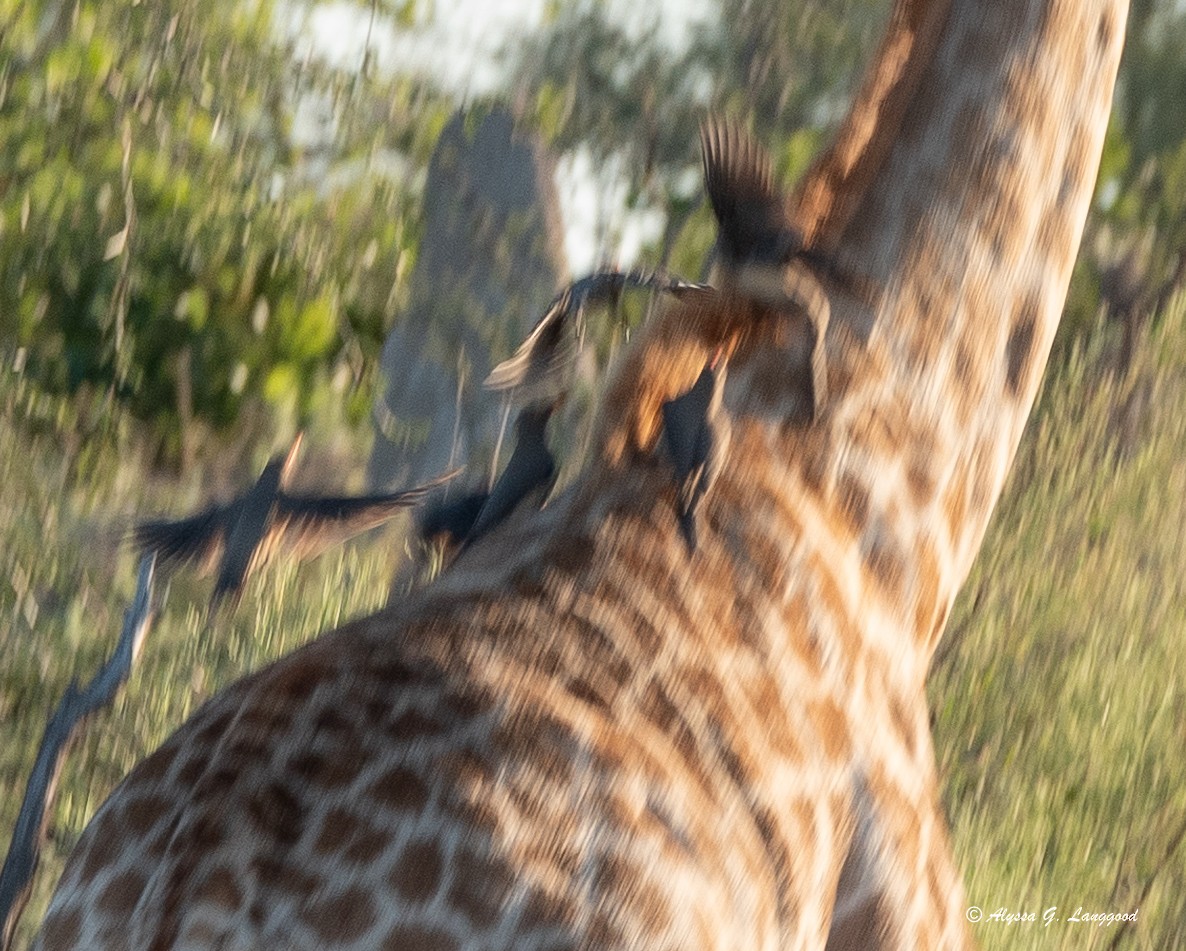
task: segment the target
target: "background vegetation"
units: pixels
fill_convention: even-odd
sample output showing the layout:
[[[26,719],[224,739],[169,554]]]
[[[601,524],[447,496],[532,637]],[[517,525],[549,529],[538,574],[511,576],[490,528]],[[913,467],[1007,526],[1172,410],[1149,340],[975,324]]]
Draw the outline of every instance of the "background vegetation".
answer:
[[[309,481],[359,489],[380,346],[400,312],[419,238],[418,191],[435,137],[458,102],[503,101],[565,156],[585,155],[600,185],[663,223],[642,254],[695,276],[712,234],[696,171],[696,123],[709,106],[743,117],[762,133],[786,182],[798,176],[837,120],[889,6],[886,0],[721,0],[687,42],[672,44],[666,25],[624,19],[602,4],[577,0],[553,4],[542,27],[505,52],[499,87],[479,100],[424,73],[392,68],[366,46],[345,66],[319,54],[299,26],[316,5],[230,0],[169,0],[135,5],[82,0],[0,0],[0,843],[6,842],[44,720],[72,675],[89,676],[112,645],[134,583],[132,559],[117,543],[132,516],[187,509],[252,479],[264,457],[299,425],[310,431]],[[932,681],[940,770],[970,901],[990,910],[1142,910],[1133,930],[981,924],[976,935],[987,948],[1186,947],[1186,783],[1180,753],[1186,732],[1181,651],[1186,510],[1184,304],[1177,294],[1186,278],[1186,20],[1172,0],[1136,0],[1097,196],[1047,383],[989,537],[951,623]],[[127,691],[88,728],[66,765],[46,856],[22,930],[28,936],[84,823],[120,777],[215,689],[327,627],[381,603],[404,544],[398,528],[297,569],[278,565],[216,632],[201,630],[207,587],[178,578]],[[358,9],[370,35],[433,30],[432,6],[379,0]],[[618,211],[597,239],[611,253],[624,220]]]

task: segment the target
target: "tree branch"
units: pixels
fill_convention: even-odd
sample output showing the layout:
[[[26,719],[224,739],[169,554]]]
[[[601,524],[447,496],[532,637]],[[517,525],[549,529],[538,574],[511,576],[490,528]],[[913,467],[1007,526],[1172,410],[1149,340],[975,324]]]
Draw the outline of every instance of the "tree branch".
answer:
[[[155,561],[154,556],[146,556],[140,561],[136,596],[125,616],[122,632],[113,654],[83,690],[79,690],[77,680],[72,680],[46,728],[18,816],[8,854],[0,874],[0,951],[9,949],[20,916],[29,897],[31,882],[39,861],[41,846],[62,760],[77,728],[83,719],[110,702],[128,677],[152,620],[151,607]]]

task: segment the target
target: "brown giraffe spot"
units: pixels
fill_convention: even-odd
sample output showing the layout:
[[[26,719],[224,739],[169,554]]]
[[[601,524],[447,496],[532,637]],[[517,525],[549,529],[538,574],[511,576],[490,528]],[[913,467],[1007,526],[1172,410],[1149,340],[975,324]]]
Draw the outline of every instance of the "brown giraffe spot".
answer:
[[[42,946],[49,949],[76,947],[80,937],[81,925],[81,911],[79,907],[56,911],[46,920],[42,932]]]
[[[385,833],[367,820],[345,809],[339,807],[331,809],[324,819],[318,835],[313,845],[315,851],[322,854],[340,853],[343,859],[357,864],[372,861],[384,851],[388,844]]]
[[[985,385],[984,373],[978,363],[972,361],[960,374],[960,384],[950,395],[949,405],[956,425],[962,430],[971,425],[972,417],[979,406],[972,395],[981,393]]]
[[[899,697],[892,694],[889,698],[890,713],[894,728],[905,749],[913,757],[915,753],[915,745],[916,733],[913,721],[908,711],[903,705]]]
[[[527,599],[536,597],[544,591],[540,568],[533,565],[522,568],[515,572],[509,581],[509,588],[516,596]]]
[[[796,731],[787,728],[780,723],[776,724],[772,723],[767,731],[767,738],[773,749],[784,759],[794,762],[801,762],[804,758],[804,750]],[[773,707],[757,707],[764,712],[779,709]]]
[[[357,731],[356,723],[347,717],[334,707],[326,707],[321,710],[314,719],[313,724],[314,730],[318,733],[323,733],[338,742],[347,743],[353,741]]]
[[[297,916],[326,944],[356,944],[374,925],[378,918],[374,899],[369,891],[359,886],[352,886],[337,894],[326,897],[320,897],[302,902]]]
[[[994,494],[994,483],[987,473],[978,473],[971,481],[973,506],[980,512],[987,512],[990,507],[989,503]]]
[[[620,928],[612,924],[605,912],[597,915],[589,925],[584,939],[588,946],[596,948],[603,948],[622,947],[624,943]]]
[[[361,750],[339,750],[330,755],[308,751],[297,754],[288,760],[287,769],[293,773],[306,783],[330,789],[340,788],[360,773],[367,765],[367,758]]]
[[[1096,42],[1098,50],[1102,52],[1111,47],[1116,27],[1110,10],[1105,10],[1100,16],[1096,31]]]
[[[572,923],[574,916],[574,911],[570,904],[557,896],[551,896],[539,890],[533,890],[526,902],[520,924],[528,930],[550,926],[557,926]]]
[[[512,887],[512,879],[505,864],[464,846],[455,857],[454,866],[458,871],[448,893],[449,904],[466,914],[472,922],[481,927],[493,925],[500,917]]]
[[[679,717],[678,711],[661,683],[652,677],[648,683],[640,699],[640,711],[645,718],[663,732],[669,732]]]
[[[177,749],[165,746],[159,749],[136,767],[135,774],[138,781],[146,785],[151,785],[164,780],[177,755]]]
[[[272,676],[267,683],[267,696],[269,705],[276,705],[280,700],[300,703],[307,700],[312,692],[319,684],[328,679],[332,672],[327,670],[324,656],[306,657],[300,660],[295,659],[284,665],[273,668]]]
[[[571,677],[567,679],[565,686],[568,692],[575,698],[596,708],[607,711],[611,710],[611,704],[594,685],[584,678]]]
[[[836,497],[840,504],[840,509],[852,524],[858,528],[869,520],[869,492],[852,473],[846,472],[836,482]]]
[[[130,799],[123,807],[123,822],[126,828],[138,837],[145,835],[171,806],[173,802],[155,793]]]
[[[177,774],[177,785],[184,789],[194,787],[200,780],[205,770],[207,762],[205,753],[195,753],[182,765]]]
[[[819,571],[815,576],[817,582],[814,594],[818,607],[808,615],[806,635],[810,640],[812,648],[818,651],[821,639],[834,640],[839,651],[846,658],[856,657],[863,648],[860,632],[856,623],[852,620],[848,603],[829,567],[812,568]],[[813,554],[810,559],[814,566],[826,566],[823,557]],[[821,631],[816,625],[821,615],[830,621],[829,626]],[[822,651],[816,668],[822,669]]]
[[[916,458],[911,461],[906,470],[906,483],[911,495],[912,502],[917,506],[922,506],[930,502],[935,492],[935,479],[930,467],[930,458]]]
[[[221,821],[215,817],[208,814],[203,814],[191,820],[188,825],[183,831],[184,840],[195,850],[211,851],[221,845],[225,838],[225,829]]]
[[[298,896],[310,894],[320,886],[320,878],[273,856],[265,855],[256,857],[251,864],[252,871],[258,877],[261,887],[265,889],[274,889],[284,893]]]
[[[388,877],[388,882],[398,895],[413,905],[429,901],[437,892],[441,882],[444,860],[439,845],[433,840],[425,839],[412,842],[406,845]]]
[[[907,571],[907,561],[896,540],[883,529],[871,533],[873,537],[867,537],[868,547],[862,552],[864,562],[869,572],[887,596],[896,597],[901,593]]]
[[[824,747],[827,760],[836,760],[850,756],[850,732],[846,718],[840,707],[830,698],[826,697],[812,701],[809,706],[809,716]]]
[[[548,553],[542,561],[560,574],[571,575],[583,570],[588,563],[594,548],[594,541],[584,533],[573,533],[563,537],[562,542],[549,545]]]
[[[301,837],[304,821],[304,809],[298,797],[280,783],[272,783],[251,795],[247,805],[247,813],[262,835],[273,838],[281,845],[292,845]]]
[[[385,951],[456,951],[460,946],[455,938],[444,931],[427,926],[399,924],[390,932],[380,947]]]
[[[135,870],[128,870],[113,877],[103,889],[98,898],[97,906],[101,913],[111,916],[124,916],[132,911],[144,890],[145,878],[141,873]]]
[[[391,715],[393,707],[391,696],[379,695],[374,697],[369,696],[361,699],[363,716],[364,721],[368,723],[382,723]],[[360,684],[359,690],[361,695],[363,689]],[[375,688],[381,691],[383,687],[379,686]],[[367,685],[368,689],[375,685]]]
[[[815,840],[816,814],[811,804],[803,801],[797,801],[792,804],[788,823],[794,830],[794,839],[801,842]]]
[[[207,794],[216,793],[234,786],[240,774],[240,770],[237,766],[227,762],[219,761],[217,767],[211,771],[204,771],[199,785],[202,793]]]
[[[634,668],[624,656],[618,646],[599,629],[589,627],[586,622],[572,619],[575,627],[579,630],[578,637],[586,663],[598,672],[600,678],[619,688],[633,678]]]
[[[214,743],[223,735],[233,718],[232,712],[228,710],[220,714],[199,729],[194,736],[194,746],[202,746]]]
[[[715,713],[709,713],[707,718],[709,730],[715,740],[716,751],[718,760],[737,788],[743,790],[749,787],[749,773],[736,750],[732,746],[721,719]]]
[[[678,820],[667,807],[649,798],[645,807],[645,815],[649,817],[661,828],[671,844],[686,855],[697,855],[699,851],[697,847],[698,843],[688,833],[685,825]],[[636,822],[637,811],[632,806],[615,799],[612,807],[616,816],[627,828]]]
[[[1009,335],[1006,347],[1006,374],[1008,393],[1015,397],[1019,395],[1021,386],[1027,376],[1033,350],[1036,321],[1036,307],[1033,301],[1027,301],[1023,314],[1016,319]]]
[[[237,881],[237,876],[227,865],[219,865],[208,873],[198,890],[198,895],[200,899],[222,907],[228,910],[235,910],[241,905],[243,898],[243,893]]]
[[[381,655],[370,658],[366,668],[367,672],[378,680],[383,687],[389,689],[395,687],[408,687],[421,682],[426,678],[427,671],[421,671],[410,665],[398,657],[386,653]]]
[[[466,748],[449,755],[445,761],[444,770],[455,778],[455,782],[464,785],[473,785],[488,780],[491,776],[491,767],[485,758],[472,748]],[[507,733],[502,730],[495,740],[495,749],[500,742],[507,745]],[[518,743],[508,743],[509,748],[522,748],[523,738],[519,736]]]
[[[399,810],[420,811],[428,802],[429,790],[423,780],[413,772],[406,768],[397,766],[390,769],[372,783],[367,790],[367,795],[375,800],[378,806]]]
[[[477,781],[467,784],[465,780],[459,779],[454,787],[448,789],[447,798],[442,805],[442,810],[445,816],[473,828],[488,829],[497,828],[499,823],[499,812],[486,800],[474,799],[472,790],[477,786]],[[470,789],[468,793],[457,790]]]
[[[270,756],[272,744],[266,735],[258,734],[246,734],[239,732],[232,738],[230,743],[225,747],[225,754],[229,760],[240,763],[262,760],[266,760]]]
[[[249,729],[260,735],[272,735],[283,733],[290,722],[292,705],[278,701],[266,704],[256,704],[243,709],[235,725],[238,730]]]
[[[92,826],[87,833],[93,833],[88,841],[84,839],[86,846],[85,859],[82,866],[82,878],[87,881],[93,880],[99,871],[113,864],[117,858],[121,857],[120,845],[123,830],[116,828],[116,824],[109,813],[102,817],[102,822]]]
[[[780,824],[769,809],[755,804],[751,809],[754,822],[758,829],[761,842],[766,853],[772,875],[776,883],[775,893],[779,904],[778,916],[781,921],[793,921],[787,898],[793,893],[791,870],[792,863],[784,838],[779,834],[778,829]]]
[[[879,828],[883,830],[887,841],[895,853],[910,856],[918,856],[920,847],[919,838],[921,830],[918,811],[918,803],[911,797],[906,796],[896,782],[888,773],[884,764],[874,762],[867,773],[868,787],[873,799],[873,808]]]

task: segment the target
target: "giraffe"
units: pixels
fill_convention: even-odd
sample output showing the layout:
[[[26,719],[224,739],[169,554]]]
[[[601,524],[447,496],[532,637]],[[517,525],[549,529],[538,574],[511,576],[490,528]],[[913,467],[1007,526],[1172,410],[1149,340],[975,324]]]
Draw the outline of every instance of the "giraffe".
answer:
[[[732,354],[724,403],[731,434],[727,458],[700,507],[697,550],[690,559],[663,496],[673,491],[668,463],[630,442],[656,420],[607,416],[606,439],[626,449],[602,453],[543,511],[516,511],[426,589],[322,637],[217,695],[123,781],[84,831],[51,902],[36,948],[956,948],[970,945],[962,888],[941,815],[923,684],[928,663],[999,494],[1049,352],[1092,190],[1124,30],[1125,0],[899,0],[876,60],[839,135],[791,197],[801,236],[879,291],[871,299],[829,286],[829,402],[813,421],[799,387],[811,359],[798,334],[772,335]],[[722,322],[748,320],[745,303],[725,294],[677,302],[640,335],[611,392],[622,400],[638,367],[663,367],[674,326],[715,313]]]

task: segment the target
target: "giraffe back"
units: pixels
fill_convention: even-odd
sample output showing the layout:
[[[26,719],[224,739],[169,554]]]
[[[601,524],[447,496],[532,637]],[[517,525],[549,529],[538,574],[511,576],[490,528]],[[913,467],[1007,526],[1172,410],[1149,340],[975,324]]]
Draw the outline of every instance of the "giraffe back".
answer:
[[[215,698],[124,781],[88,827],[64,875],[41,936],[41,948],[269,947],[746,948],[823,946],[852,837],[882,798],[899,804],[901,828],[925,852],[931,834],[909,803],[927,800],[930,750],[919,678],[871,676],[856,619],[863,601],[859,571],[843,551],[854,535],[821,504],[808,437],[741,408],[729,460],[706,506],[698,551],[689,559],[676,529],[673,490],[665,464],[648,454],[592,469],[543,512],[516,516],[432,586],[402,604],[328,634]],[[869,741],[896,748],[903,762],[879,776],[863,761]],[[883,881],[891,869],[869,849],[866,874]],[[877,724],[882,736],[858,741],[855,724]],[[801,442],[773,461],[769,441]],[[867,886],[849,871],[845,888],[857,895]],[[787,504],[792,487],[804,504]]]

